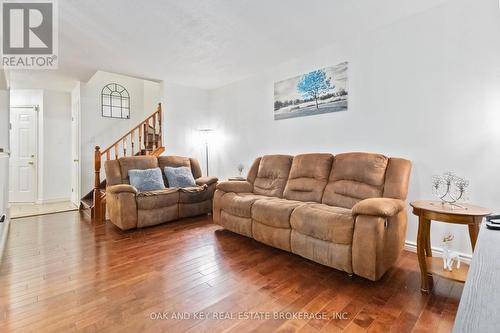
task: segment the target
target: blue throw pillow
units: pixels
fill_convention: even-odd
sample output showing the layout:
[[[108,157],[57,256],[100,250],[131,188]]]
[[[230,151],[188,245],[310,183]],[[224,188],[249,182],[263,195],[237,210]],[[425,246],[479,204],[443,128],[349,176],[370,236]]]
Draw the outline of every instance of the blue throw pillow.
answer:
[[[168,181],[169,187],[178,187],[183,188],[188,187],[192,187],[196,186],[195,180],[189,167],[176,167],[178,168],[170,167],[165,167],[164,171]]]
[[[159,168],[145,169],[141,170],[137,169],[132,169],[128,171],[130,185],[134,186],[139,192],[158,190],[165,189],[165,187],[160,167]]]

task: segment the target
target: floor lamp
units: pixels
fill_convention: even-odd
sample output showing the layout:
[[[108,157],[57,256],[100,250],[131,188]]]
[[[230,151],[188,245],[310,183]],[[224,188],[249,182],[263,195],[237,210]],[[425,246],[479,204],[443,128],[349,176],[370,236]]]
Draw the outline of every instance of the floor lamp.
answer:
[[[201,134],[203,138],[205,145],[205,149],[206,167],[206,176],[209,176],[209,137],[210,133],[214,131],[215,130],[208,128],[204,128],[206,129],[199,129],[199,131]]]

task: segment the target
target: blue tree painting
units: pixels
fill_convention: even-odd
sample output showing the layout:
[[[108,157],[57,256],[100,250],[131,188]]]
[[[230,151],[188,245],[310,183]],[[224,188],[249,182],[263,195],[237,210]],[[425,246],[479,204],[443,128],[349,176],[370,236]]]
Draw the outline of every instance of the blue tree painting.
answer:
[[[311,71],[311,72],[274,83],[274,119],[277,120],[344,111],[348,110],[348,78],[347,74],[348,66],[348,62],[343,62],[336,65]]]
[[[316,105],[316,109],[319,109],[318,102],[318,98],[323,94],[335,88],[331,83],[331,77],[327,77],[325,70],[316,70],[304,75],[303,75],[301,80],[297,86],[297,90],[301,93],[304,98],[314,98]]]

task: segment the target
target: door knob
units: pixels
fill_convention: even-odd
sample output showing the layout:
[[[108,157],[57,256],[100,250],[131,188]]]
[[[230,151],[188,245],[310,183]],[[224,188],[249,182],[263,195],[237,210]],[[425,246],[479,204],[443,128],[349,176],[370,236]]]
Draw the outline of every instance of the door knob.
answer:
[[[73,162],[79,162],[79,160],[78,159],[74,159]]]
[[[34,162],[33,161],[29,161],[28,164],[30,165],[34,165]]]

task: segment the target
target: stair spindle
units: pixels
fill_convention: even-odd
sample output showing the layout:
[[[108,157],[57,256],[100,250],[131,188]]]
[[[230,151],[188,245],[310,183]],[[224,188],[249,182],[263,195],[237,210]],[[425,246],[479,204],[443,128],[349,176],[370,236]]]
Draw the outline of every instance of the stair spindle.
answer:
[[[133,135],[134,131],[132,131],[130,135],[131,149],[131,156],[134,156],[134,139]]]
[[[149,118],[148,118],[145,123],[145,155],[148,155],[149,145]]]
[[[152,123],[153,121],[153,135],[152,150],[153,152],[156,148],[156,114],[157,113],[153,114]]]
[[[139,148],[138,146],[139,154],[143,155],[142,154],[142,144],[143,146],[142,139],[142,134],[143,126],[142,124],[138,127],[139,133]]]
[[[123,138],[122,142],[123,152],[124,157],[128,156],[127,155],[126,153],[127,149],[126,147],[127,143],[126,138]]]
[[[161,103],[159,103],[157,108],[158,118],[159,136],[158,140],[159,142],[159,147],[161,147],[163,146],[162,141],[162,125],[161,127],[162,120]]]

